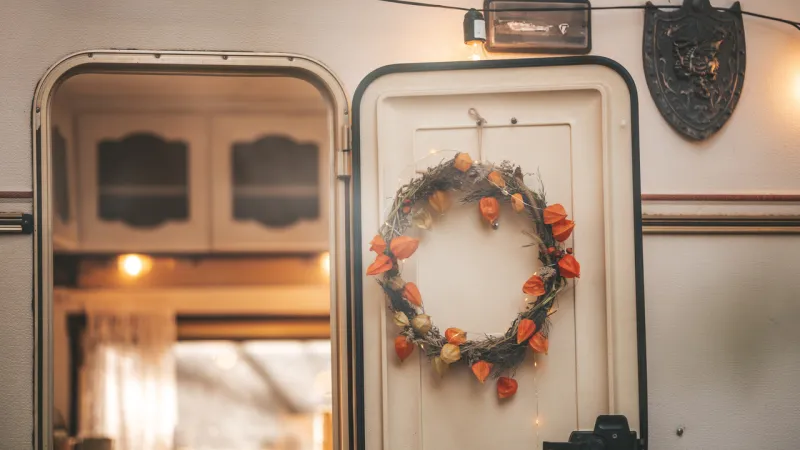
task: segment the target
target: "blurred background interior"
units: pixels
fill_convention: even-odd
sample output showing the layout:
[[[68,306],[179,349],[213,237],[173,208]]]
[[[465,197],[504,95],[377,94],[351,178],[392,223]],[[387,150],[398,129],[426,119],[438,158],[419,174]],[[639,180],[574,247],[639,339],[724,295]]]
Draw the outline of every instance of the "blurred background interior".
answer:
[[[329,105],[313,85],[283,73],[272,76],[205,76],[97,73],[77,75],[61,85],[53,101],[53,170],[55,266],[54,381],[56,449],[173,450],[323,450],[331,447],[331,385],[329,219]]]

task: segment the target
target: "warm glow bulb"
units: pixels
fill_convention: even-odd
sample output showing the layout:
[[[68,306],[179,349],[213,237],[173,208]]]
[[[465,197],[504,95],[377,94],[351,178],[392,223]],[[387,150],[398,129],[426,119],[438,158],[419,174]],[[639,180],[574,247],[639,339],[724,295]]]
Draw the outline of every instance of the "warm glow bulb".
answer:
[[[119,258],[119,270],[132,277],[137,277],[143,274],[146,268],[146,258],[139,255],[132,254],[128,255],[124,255]]]
[[[477,61],[481,60],[486,59],[486,55],[484,47],[484,42],[479,40],[475,40],[467,43],[469,50],[469,59],[473,61]]]
[[[320,264],[322,269],[326,275],[330,275],[330,253],[326,252],[321,255],[320,260]]]

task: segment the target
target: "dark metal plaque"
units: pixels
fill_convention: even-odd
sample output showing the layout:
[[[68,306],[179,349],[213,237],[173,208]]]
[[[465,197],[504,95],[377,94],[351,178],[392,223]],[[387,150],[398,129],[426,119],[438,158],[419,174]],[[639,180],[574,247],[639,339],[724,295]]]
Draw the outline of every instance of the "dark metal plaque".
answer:
[[[648,1],[645,13],[643,61],[649,90],[659,110],[668,123],[679,132],[690,139],[704,140],[720,130],[731,116],[737,104],[743,88],[746,63],[746,50],[744,29],[739,2],[735,3],[728,12],[713,9],[708,0],[684,0],[682,7],[674,11],[660,10]]]

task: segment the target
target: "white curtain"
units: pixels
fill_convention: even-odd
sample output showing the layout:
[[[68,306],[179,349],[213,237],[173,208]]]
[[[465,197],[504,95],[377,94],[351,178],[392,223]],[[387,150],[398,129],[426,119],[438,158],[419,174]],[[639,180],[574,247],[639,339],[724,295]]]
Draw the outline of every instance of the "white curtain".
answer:
[[[175,365],[172,348],[176,338],[176,328],[174,318],[171,314],[143,312],[88,312],[83,345],[84,362],[81,372],[80,413],[81,437],[105,437],[113,439],[113,450],[172,450],[177,411]]]

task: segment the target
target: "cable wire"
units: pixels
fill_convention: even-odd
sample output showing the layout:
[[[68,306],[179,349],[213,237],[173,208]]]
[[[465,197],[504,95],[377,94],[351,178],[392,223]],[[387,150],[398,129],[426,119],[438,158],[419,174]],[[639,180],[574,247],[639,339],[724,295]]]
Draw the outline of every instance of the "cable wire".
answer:
[[[499,8],[485,9],[484,12],[532,12],[583,11],[629,10],[662,9],[679,9],[683,6],[677,5],[649,5],[605,6],[591,6],[559,7],[538,7],[532,6],[524,8]],[[747,11],[721,7],[713,7],[714,10],[739,14],[782,23],[793,26],[800,31],[800,22],[778,17],[755,13]],[[413,1],[409,0],[377,0],[383,2],[411,6],[461,11],[465,12],[475,8],[446,5]]]

